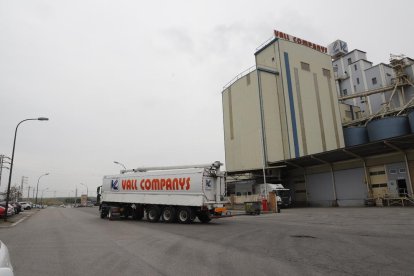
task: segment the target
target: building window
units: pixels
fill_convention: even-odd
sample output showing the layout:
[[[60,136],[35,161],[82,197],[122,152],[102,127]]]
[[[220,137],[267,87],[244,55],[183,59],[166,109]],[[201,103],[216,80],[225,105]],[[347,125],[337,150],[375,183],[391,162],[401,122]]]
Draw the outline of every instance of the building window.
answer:
[[[310,65],[308,63],[302,62],[301,63],[301,69],[306,71],[310,71]]]
[[[397,170],[395,169],[390,169],[389,172],[391,174],[396,174],[397,172]]]
[[[373,171],[375,172],[370,172],[370,174],[371,176],[376,175],[385,175],[385,171]]]
[[[330,70],[326,69],[323,68],[322,71],[324,76],[327,77],[331,77],[331,73]],[[335,72],[335,69],[334,70]]]
[[[348,64],[349,66],[352,62],[351,58],[348,58]]]
[[[387,183],[383,183],[379,184],[372,184],[372,188],[384,188],[388,186]]]
[[[406,173],[406,169],[404,168],[400,168],[399,171],[399,173]]]
[[[354,68],[356,72],[357,70],[357,65],[355,63]]]
[[[375,85],[377,84],[377,80],[375,76],[373,79],[372,77],[372,84]]]
[[[355,93],[357,90],[356,85],[353,86],[354,88]]]
[[[357,83],[359,86],[360,82],[359,78],[356,78]]]
[[[343,96],[344,96],[348,95],[347,90],[348,89],[343,89]]]

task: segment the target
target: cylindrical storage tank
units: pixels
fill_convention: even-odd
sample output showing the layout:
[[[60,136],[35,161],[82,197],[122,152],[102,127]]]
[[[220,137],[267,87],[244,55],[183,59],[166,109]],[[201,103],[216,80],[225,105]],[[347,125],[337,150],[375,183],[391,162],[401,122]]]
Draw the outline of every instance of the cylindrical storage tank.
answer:
[[[349,127],[343,129],[345,145],[347,147],[357,145],[364,144],[369,142],[368,135],[366,127]]]
[[[412,133],[414,133],[414,110],[412,110],[412,111],[408,113],[408,117],[409,123],[411,130]]]
[[[376,141],[390,138],[410,134],[410,129],[407,116],[395,116],[393,117],[389,117],[383,118],[369,122],[367,126],[369,141]]]

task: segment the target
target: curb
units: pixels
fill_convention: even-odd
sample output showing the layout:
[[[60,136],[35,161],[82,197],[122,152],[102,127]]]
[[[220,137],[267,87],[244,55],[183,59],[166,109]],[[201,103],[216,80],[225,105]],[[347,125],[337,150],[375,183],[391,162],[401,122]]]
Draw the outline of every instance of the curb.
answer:
[[[0,228],[11,228],[17,225],[33,215],[34,214],[38,212],[39,211],[33,212],[35,211],[31,212],[27,215],[26,215],[18,220],[18,221],[11,223],[10,223],[7,225],[0,225]],[[6,223],[8,223],[7,221]]]

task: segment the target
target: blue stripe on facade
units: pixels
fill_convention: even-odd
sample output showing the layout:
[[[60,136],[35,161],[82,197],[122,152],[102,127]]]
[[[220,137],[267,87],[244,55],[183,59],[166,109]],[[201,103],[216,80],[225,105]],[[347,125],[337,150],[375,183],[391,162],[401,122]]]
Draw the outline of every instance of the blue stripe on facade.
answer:
[[[284,52],[284,56],[286,73],[288,90],[289,97],[290,111],[291,115],[292,127],[293,136],[295,153],[295,157],[296,159],[299,155],[299,149],[298,138],[296,120],[295,110],[293,94],[292,87],[291,77],[289,60],[289,56],[287,52]]]

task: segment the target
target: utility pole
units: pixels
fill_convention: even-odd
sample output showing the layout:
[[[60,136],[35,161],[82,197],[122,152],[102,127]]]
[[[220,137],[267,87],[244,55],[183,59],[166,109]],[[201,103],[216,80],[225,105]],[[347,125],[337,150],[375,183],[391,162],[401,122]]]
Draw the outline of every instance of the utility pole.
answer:
[[[27,179],[29,178],[25,176],[22,176],[21,182],[20,193],[21,199],[23,198],[23,194],[24,184],[25,184]]]
[[[30,191],[31,187],[29,185],[28,187],[27,200],[29,200],[30,195]]]
[[[10,164],[12,163],[5,161],[7,158],[10,162],[11,159],[8,157],[4,155],[0,155],[0,185],[1,187],[1,182],[2,170],[3,168],[8,169],[10,168],[7,167],[2,165],[5,163]]]

